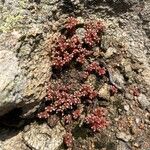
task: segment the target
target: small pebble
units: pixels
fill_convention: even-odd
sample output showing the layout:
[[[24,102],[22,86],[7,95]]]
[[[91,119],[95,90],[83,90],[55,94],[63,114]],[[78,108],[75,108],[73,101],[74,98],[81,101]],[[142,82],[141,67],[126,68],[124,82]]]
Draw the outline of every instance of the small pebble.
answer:
[[[138,98],[138,102],[140,103],[141,108],[146,109],[146,108],[150,108],[150,102],[145,95],[141,93]]]
[[[106,58],[108,58],[112,56],[113,54],[117,52],[117,50],[115,48],[109,47],[106,52],[105,55]]]
[[[128,145],[124,142],[120,141],[118,145],[117,146],[117,150],[131,150]]]
[[[132,138],[132,136],[127,134],[123,132],[120,132],[116,134],[116,136],[117,138],[122,140],[126,142],[130,141]]]
[[[136,118],[135,121],[137,125],[141,122],[141,119],[140,118]]]
[[[109,100],[110,96],[109,88],[108,84],[104,84],[101,89],[100,89],[98,93],[100,97],[105,98],[103,99]]]
[[[128,112],[130,108],[129,105],[125,105],[124,108],[127,112]]]
[[[131,72],[132,70],[131,66],[130,65],[126,65],[125,68],[126,73],[127,72]]]
[[[137,148],[140,146],[138,143],[134,143],[133,146]]]

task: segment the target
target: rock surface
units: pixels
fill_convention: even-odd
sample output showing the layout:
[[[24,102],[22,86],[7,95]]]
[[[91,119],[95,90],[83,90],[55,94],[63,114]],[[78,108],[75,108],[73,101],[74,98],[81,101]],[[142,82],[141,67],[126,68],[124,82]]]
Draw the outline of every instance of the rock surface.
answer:
[[[31,125],[29,130],[26,131],[23,135],[23,140],[25,144],[26,142],[26,146],[27,145],[31,148],[37,150],[49,150],[49,149],[53,150],[57,150],[63,142],[63,135],[65,134],[64,130],[65,129],[60,126],[56,126],[55,128],[51,129],[50,128],[50,127],[45,124],[41,125]]]
[[[14,108],[22,108],[25,118],[36,111],[40,100],[44,98],[46,94],[46,84],[49,80],[51,73],[51,67],[49,55],[49,49],[45,47],[46,40],[48,42],[49,35],[58,30],[64,22],[67,16],[73,15],[80,18],[93,19],[97,18],[103,21],[106,27],[106,31],[102,41],[102,47],[106,52],[106,62],[108,62],[108,67],[115,66],[111,73],[114,80],[119,86],[126,87],[125,98],[121,92],[110,98],[112,100],[108,102],[109,116],[112,122],[108,135],[111,135],[104,144],[99,143],[95,146],[95,150],[99,149],[116,150],[112,145],[119,141],[118,150],[129,149],[146,150],[150,149],[149,130],[149,114],[150,110],[149,106],[150,90],[150,18],[150,2],[145,0],[87,0],[83,1],[72,0],[68,1],[64,0],[32,0],[28,1],[24,0],[2,0],[0,3],[0,93],[0,117]],[[62,137],[65,131],[59,126],[51,130],[46,124],[37,124],[32,123],[22,131],[22,129],[14,129],[7,127],[2,128],[0,138],[0,150],[30,150],[61,149]],[[132,83],[141,90],[139,97],[135,97],[132,92],[127,92],[132,90]],[[89,137],[83,140],[83,143],[78,144],[86,147],[91,144],[94,150],[92,141]],[[103,97],[108,100],[110,96],[108,94],[108,88],[102,87]],[[95,77],[88,80],[95,87]],[[132,136],[134,139],[132,143],[129,142]],[[115,140],[117,132],[119,138]],[[141,119],[138,123],[136,118]],[[105,139],[100,138],[100,141]],[[126,143],[122,142],[123,139]],[[80,36],[82,36],[78,30]]]
[[[14,53],[10,51],[6,50],[1,50],[0,53],[0,94],[1,92],[0,99],[0,114],[2,114],[6,113],[9,108],[13,108],[17,107],[15,105],[19,104],[21,100],[20,100],[22,97],[21,92],[25,83],[25,79],[23,79],[23,75],[21,73],[21,69],[20,69],[18,60]]]
[[[9,45],[9,42],[5,44],[6,43],[0,42],[0,63],[1,61],[0,68],[0,72],[1,70],[0,77],[1,80],[0,85],[0,90],[2,94],[1,93],[0,100],[0,111],[1,109],[0,115],[2,115],[6,113],[16,107],[21,107],[26,105],[27,104],[35,103],[39,101],[45,96],[46,92],[45,83],[49,80],[50,74],[50,62],[49,57],[46,51],[37,44],[36,44],[37,48],[33,43],[35,42],[35,44],[39,39],[36,42],[36,36],[32,38],[28,37],[25,39],[26,41],[17,42],[17,40],[11,42],[15,42],[14,45]],[[6,37],[2,34],[1,36],[4,41],[7,41],[9,38]],[[13,39],[15,35],[11,36],[11,40]],[[32,46],[28,45],[30,44],[28,43],[33,44]]]
[[[17,134],[17,132],[10,132],[9,130],[0,130],[2,131],[0,137],[1,142],[0,143],[0,150],[28,150],[32,149],[37,150],[57,150],[61,145],[63,141],[63,135],[65,134],[64,129],[61,125],[57,125],[52,131],[48,125],[44,124],[39,125],[35,123],[32,123],[32,124],[25,127],[24,130]],[[13,134],[15,133],[15,135]],[[6,139],[8,140],[5,140]]]
[[[140,102],[141,107],[145,109],[146,108],[150,108],[150,100],[148,100],[146,96],[144,94],[140,94],[138,98],[139,104]]]
[[[123,132],[120,132],[116,134],[116,136],[117,138],[122,140],[126,142],[127,142],[132,139],[131,135],[127,135],[127,134]]]
[[[0,35],[0,72],[1,70],[0,77],[1,81],[0,82],[0,90],[2,94],[0,97],[0,116],[16,107],[21,107],[25,106],[32,104],[33,108],[42,98],[44,98],[46,94],[46,83],[50,77],[50,61],[48,53],[44,47],[45,43],[43,39],[43,35],[44,33],[40,26],[33,23],[34,18],[29,24],[27,22],[32,18],[28,16],[30,12],[28,9],[27,3],[24,1],[5,1],[4,3],[0,2],[0,8],[1,12],[0,17],[1,18],[0,29],[1,34]],[[25,114],[28,111],[26,106],[25,110]],[[13,12],[10,17],[9,12]],[[27,17],[29,19],[24,19]],[[25,26],[28,24],[28,27]]]

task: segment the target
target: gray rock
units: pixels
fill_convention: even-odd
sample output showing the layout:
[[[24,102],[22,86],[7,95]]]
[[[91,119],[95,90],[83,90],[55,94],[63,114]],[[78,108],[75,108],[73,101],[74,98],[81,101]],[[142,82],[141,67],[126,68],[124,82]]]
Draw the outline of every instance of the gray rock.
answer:
[[[106,52],[105,55],[106,58],[108,58],[112,56],[113,54],[117,52],[117,50],[115,48],[109,47]]]
[[[14,130],[10,130],[6,129],[5,128],[1,129],[0,140],[0,150],[32,150],[30,149],[39,150],[58,150],[59,146],[62,144],[63,140],[63,135],[65,134],[65,130],[64,129],[61,125],[57,125],[55,128],[51,129],[48,125],[44,124],[39,125],[36,123],[32,123],[32,124],[25,126],[23,131],[21,130],[18,134],[18,132]]]
[[[110,88],[108,84],[104,84],[100,89],[98,92],[99,97],[101,97],[106,100],[109,100],[110,98]]]
[[[126,142],[130,141],[132,138],[132,136],[123,132],[118,132],[116,135],[117,138],[122,140]]]
[[[144,23],[143,28],[145,31],[148,37],[150,38],[150,9],[149,5],[145,5],[144,9],[140,12],[140,15],[143,22]]]
[[[141,122],[141,119],[138,117],[137,118],[136,116],[135,121],[138,126]]]
[[[23,138],[22,140],[22,132],[21,132],[18,134],[14,136],[13,135],[12,137],[13,133],[10,134],[8,130],[7,136],[8,135],[10,135],[11,138],[6,139],[8,140],[2,141],[0,142],[1,146],[2,149],[0,149],[1,150],[17,150],[15,149],[20,150],[31,150],[25,145],[26,144],[22,142]],[[15,131],[14,133],[16,134]]]
[[[129,146],[124,142],[120,141],[118,145],[117,146],[117,150],[131,150],[131,148],[129,148]]]
[[[19,104],[21,102],[22,94],[21,96],[21,91],[23,90],[25,83],[25,77],[23,80],[23,76],[21,73],[21,69],[20,69],[18,60],[13,52],[5,50],[1,50],[3,51],[0,51],[0,94],[0,115],[1,115],[7,112],[11,107],[11,109],[15,107],[15,105]]]
[[[128,113],[130,109],[129,105],[124,105],[124,108]]]
[[[81,2],[78,0],[71,0],[71,2],[75,5],[77,5]]]
[[[90,86],[94,88],[96,84],[96,76],[94,74],[90,74],[92,75],[89,75],[86,81],[86,83],[90,85]]]
[[[110,46],[110,44],[113,45],[114,48],[117,48],[117,45],[123,45],[128,52],[129,57],[132,57],[132,59],[139,61],[144,69],[142,73],[143,74],[143,78],[148,85],[150,85],[150,76],[149,72],[150,68],[149,66],[150,58],[148,54],[149,54],[149,48],[146,44],[150,42],[149,41],[148,37],[145,32],[142,28],[142,20],[141,22],[139,15],[138,17],[136,13],[128,15],[121,15],[121,17],[124,21],[127,24],[122,28],[124,29],[119,28],[117,24],[117,18],[113,18],[112,17],[113,21],[108,20],[107,23],[108,27],[106,31],[106,33],[102,40],[102,47],[107,50]],[[136,25],[138,21],[140,25]],[[147,3],[148,6],[145,7],[149,7],[149,4]]]
[[[1,93],[0,98],[0,115],[2,115],[6,113],[16,107],[23,107],[28,104],[28,105],[32,103],[33,108],[35,107],[33,106],[37,105],[38,101],[44,98],[46,94],[46,87],[45,83],[49,80],[50,74],[50,62],[49,58],[48,53],[47,51],[43,50],[41,43],[40,44],[36,44],[36,48],[34,43],[41,41],[42,37],[43,36],[39,36],[39,30],[34,27],[34,31],[33,28],[29,30],[29,35],[23,36],[26,38],[22,40],[24,41],[18,42],[18,38],[20,38],[20,35],[16,32],[18,34],[14,34],[14,32],[10,34],[2,34],[0,41],[0,50],[1,48],[0,55],[0,89]],[[25,108],[27,113],[27,109],[32,109],[32,108],[28,107]],[[21,43],[25,43],[23,42],[27,43],[21,46]],[[41,47],[38,46],[41,45]],[[32,35],[31,37],[29,36]]]
[[[82,41],[84,37],[84,35],[86,31],[84,28],[78,28],[76,31],[76,33],[80,40],[82,43]]]
[[[126,91],[125,96],[127,99],[132,100],[133,99],[133,95],[128,92],[127,93]]]
[[[138,102],[140,103],[141,107],[145,109],[145,108],[149,108],[150,106],[150,101],[144,94],[140,94],[138,98]]]
[[[0,150],[3,150],[3,144],[1,140],[0,143]]]
[[[48,125],[44,124],[40,125],[40,126],[36,124],[32,124],[32,126],[31,124],[29,128],[23,135],[23,140],[25,144],[26,142],[26,146],[27,145],[31,148],[37,150],[57,150],[60,145],[61,145],[63,141],[63,137],[65,133],[65,131],[63,127],[59,125],[52,129],[50,129],[50,127]]]
[[[123,75],[119,72],[116,72],[112,73],[112,76],[113,80],[119,87],[124,88],[124,85],[125,83]]]
[[[50,19],[52,14],[51,12],[52,4],[42,3],[43,7],[42,8],[42,13],[36,14],[37,4],[30,1],[24,1],[6,0],[2,2],[4,3],[0,3],[0,38],[0,63],[1,61],[0,68],[0,93],[1,91],[0,100],[0,116],[17,107],[23,107],[25,115],[30,114],[38,109],[34,106],[39,103],[39,101],[45,97],[46,93],[46,83],[49,79],[51,71],[50,70],[50,62],[48,54],[49,52],[44,48],[45,44],[43,41],[43,34],[45,34],[45,29],[46,27],[42,24],[47,20],[47,16],[44,14],[48,14]],[[32,108],[26,106],[29,105],[32,104]],[[58,2],[55,0],[53,0],[53,3]],[[4,53],[4,52],[7,54],[3,58]],[[31,109],[30,113],[27,111]]]
[[[141,73],[143,78],[146,83],[147,85],[148,83],[148,89],[150,86],[150,67],[145,67],[142,73]]]

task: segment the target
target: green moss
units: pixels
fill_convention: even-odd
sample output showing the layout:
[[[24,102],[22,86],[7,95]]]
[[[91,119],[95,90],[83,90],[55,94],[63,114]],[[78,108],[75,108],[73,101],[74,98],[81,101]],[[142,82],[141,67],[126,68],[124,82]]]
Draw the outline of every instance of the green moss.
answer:
[[[12,15],[12,9],[11,11],[6,8],[8,7],[5,7],[1,8],[2,18],[1,16],[0,27],[0,32],[8,32],[14,29],[15,28],[19,27],[21,24],[21,20],[23,19],[22,12],[24,11],[23,7],[24,9],[27,5],[28,1],[26,0],[21,0],[19,1],[18,2],[18,6],[20,7],[15,8],[14,12],[15,12],[16,15]]]
[[[5,22],[4,20],[0,26],[0,31],[5,32],[7,32],[11,30],[16,27],[16,26],[18,23],[23,17],[20,15],[15,16],[9,15],[8,15],[5,20]]]

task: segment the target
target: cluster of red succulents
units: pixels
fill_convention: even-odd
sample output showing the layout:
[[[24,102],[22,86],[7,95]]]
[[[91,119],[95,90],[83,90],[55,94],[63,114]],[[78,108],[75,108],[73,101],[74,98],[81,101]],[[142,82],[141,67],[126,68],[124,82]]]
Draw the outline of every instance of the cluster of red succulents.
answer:
[[[93,62],[90,64],[89,65],[87,68],[87,71],[90,73],[94,71],[100,76],[104,75],[106,73],[106,69],[104,67],[100,67],[99,63],[94,61],[95,62]]]
[[[91,114],[90,114],[85,118],[85,122],[90,125],[91,128],[94,132],[99,131],[103,128],[107,126],[108,123],[105,118],[106,113],[104,108],[97,107],[99,108],[95,108]]]
[[[73,144],[73,137],[71,132],[67,132],[64,136],[64,143],[67,147],[68,148],[72,148]]]
[[[64,121],[67,124],[71,123],[73,119],[78,119],[81,114],[81,111],[77,106],[82,103],[83,99],[84,99],[85,102],[90,103],[91,103],[93,99],[97,96],[97,92],[88,85],[82,85],[82,87],[78,90],[80,91],[76,91],[73,93],[68,92],[70,91],[69,87],[71,86],[60,86],[55,88],[57,89],[54,90],[51,88],[48,89],[48,93],[46,99],[46,101],[48,101],[51,103],[46,106],[44,111],[38,114],[38,117],[41,118],[45,118],[45,119],[49,117],[50,115],[54,113],[59,115]],[[66,112],[69,111],[69,114]]]
[[[93,22],[89,22],[91,23],[86,24],[85,28],[86,30],[85,35],[84,42],[90,45],[91,46],[93,46],[97,41],[98,43],[99,39],[98,33],[103,31],[104,29],[104,27],[102,23],[100,22],[95,22],[97,23]]]
[[[105,67],[101,67],[98,62],[95,61],[93,62],[87,66],[86,70],[81,74],[81,77],[86,78],[92,73],[96,73],[100,76],[102,76],[106,74],[106,70]]]
[[[99,131],[107,125],[107,122],[105,118],[105,113],[104,109],[100,108],[99,107],[93,110],[92,114],[88,114],[89,106],[95,108],[95,101],[98,96],[96,89],[87,84],[83,80],[82,82],[78,81],[79,87],[77,90],[72,84],[67,85],[63,81],[59,81],[63,84],[59,84],[56,76],[55,82],[52,83],[52,86],[49,87],[47,91],[47,95],[45,99],[45,104],[46,106],[43,111],[38,114],[38,117],[46,119],[50,118],[50,116],[54,115],[58,117],[65,125],[69,125],[75,121],[77,122],[80,118],[83,113],[85,117],[84,123],[88,124],[94,132]],[[88,62],[88,57],[93,56],[93,47],[100,42],[100,38],[101,38],[104,27],[102,23],[98,21],[93,21],[85,23],[80,24],[80,23],[76,18],[70,17],[67,21],[64,27],[65,32],[60,35],[57,39],[56,44],[52,50],[52,66],[63,76],[62,70],[65,69],[64,65],[70,65],[72,62],[77,62],[76,65],[81,66],[87,61],[87,66],[80,72],[83,77],[86,78],[92,73],[96,73],[97,75],[102,76],[106,74],[106,68],[101,66],[97,61],[92,62]],[[73,141],[71,132],[68,132],[64,137],[64,142],[68,148],[72,147]],[[79,28],[83,28],[85,32],[82,38],[75,32]],[[59,80],[64,80],[62,79],[58,77]]]
[[[65,26],[67,29],[71,29],[75,27],[78,23],[77,19],[73,17],[69,17],[65,25]]]
[[[85,62],[86,57],[91,55],[93,52],[91,51],[92,47],[96,43],[100,40],[98,35],[104,30],[104,27],[102,23],[98,21],[96,22],[90,22],[84,25],[85,33],[84,37],[81,40],[79,36],[80,35],[75,34],[76,26],[79,24],[77,19],[72,17],[70,17],[67,22],[65,26],[67,33],[64,35],[60,35],[57,39],[56,45],[58,45],[53,49],[52,54],[53,66],[60,68],[67,64],[68,64],[74,59],[78,62],[82,64]],[[84,45],[88,45],[89,46],[84,46]]]
[[[95,100],[93,99],[97,97],[97,93],[93,88],[92,89],[90,85],[85,84],[83,85],[82,86],[80,90],[79,91],[79,95],[82,97],[80,98],[85,97],[86,97],[86,101],[90,103],[93,101],[91,100]]]
[[[48,118],[51,113],[55,112],[57,114],[61,114],[61,116],[64,116],[64,112],[67,110],[72,109],[74,105],[78,105],[76,104],[80,103],[80,99],[76,96],[75,95],[68,92],[68,86],[64,86],[62,87],[55,87],[58,88],[54,90],[51,88],[48,89],[48,93],[46,99],[46,101],[50,101],[50,102],[49,106],[45,107],[45,111],[42,112],[38,114],[38,117],[41,118]],[[65,118],[69,120],[69,116],[65,116]]]

